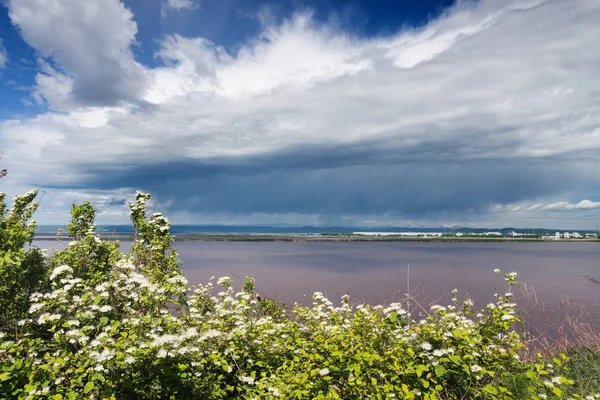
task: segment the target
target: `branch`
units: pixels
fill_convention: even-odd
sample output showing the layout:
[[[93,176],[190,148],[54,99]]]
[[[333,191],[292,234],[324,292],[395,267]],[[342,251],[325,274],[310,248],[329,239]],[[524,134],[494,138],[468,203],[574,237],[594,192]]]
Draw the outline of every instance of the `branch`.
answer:
[[[1,171],[0,169],[0,178],[1,178],[7,175],[7,171],[6,169],[2,169]],[[2,153],[0,155],[0,160],[2,159],[4,154],[3,155],[3,150]]]

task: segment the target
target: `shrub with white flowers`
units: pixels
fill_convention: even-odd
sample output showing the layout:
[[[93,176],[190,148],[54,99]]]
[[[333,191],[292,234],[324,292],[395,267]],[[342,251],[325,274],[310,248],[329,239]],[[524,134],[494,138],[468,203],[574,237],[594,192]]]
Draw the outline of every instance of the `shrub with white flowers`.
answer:
[[[288,306],[255,296],[254,280],[248,277],[239,291],[234,290],[232,278],[223,277],[189,289],[173,247],[168,220],[158,213],[146,218],[147,193],[137,192],[135,204],[130,204],[136,239],[129,255],[120,254],[116,243],[101,240],[95,233],[93,206],[74,206],[68,231],[74,240],[67,249],[55,252],[53,256],[28,260],[24,246],[34,233],[27,222],[36,206],[30,204],[36,195],[16,199],[12,211],[4,217],[4,198],[0,196],[0,238],[12,238],[13,247],[0,243],[0,271],[7,276],[25,272],[27,286],[16,279],[2,280],[2,295],[15,297],[20,304],[0,320],[0,398],[31,399],[278,399],[357,399],[514,398],[506,377],[518,376],[528,382],[531,398],[561,397],[574,382],[559,375],[560,368],[551,369],[543,362],[531,364],[521,361],[522,338],[512,327],[521,320],[510,289],[517,283],[516,273],[505,274],[509,291],[481,310],[476,310],[470,298],[459,300],[454,290],[452,305],[433,305],[425,318],[416,321],[400,302],[379,306],[351,303],[347,295],[336,305],[321,293],[314,293],[312,306]]]

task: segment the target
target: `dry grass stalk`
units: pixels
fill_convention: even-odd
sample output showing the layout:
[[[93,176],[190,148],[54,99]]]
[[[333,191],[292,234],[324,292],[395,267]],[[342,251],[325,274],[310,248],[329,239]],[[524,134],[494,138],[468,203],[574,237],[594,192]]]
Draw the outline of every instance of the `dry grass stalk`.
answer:
[[[600,332],[596,327],[593,319],[584,306],[574,303],[567,297],[560,299],[559,308],[553,312],[548,312],[543,303],[540,302],[534,289],[524,283],[521,287],[522,292],[530,307],[524,310],[523,325],[522,329],[527,338],[525,342],[524,356],[528,358],[535,358],[539,352],[545,356],[555,356],[559,353],[568,353],[574,349],[600,349]],[[600,285],[600,279],[585,276],[589,281]]]

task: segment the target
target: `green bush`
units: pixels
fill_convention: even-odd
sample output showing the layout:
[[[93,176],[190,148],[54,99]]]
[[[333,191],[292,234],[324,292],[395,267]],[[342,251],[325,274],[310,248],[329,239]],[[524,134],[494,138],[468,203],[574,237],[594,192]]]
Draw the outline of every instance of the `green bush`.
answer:
[[[101,240],[95,232],[93,207],[88,203],[73,207],[71,224],[66,227],[73,240],[66,249],[47,257],[38,249],[25,249],[36,227],[29,220],[37,207],[34,192],[16,198],[12,210],[5,215],[4,197],[0,195],[0,258],[2,315],[0,330],[0,398],[101,399],[222,399],[226,398],[269,399],[388,399],[485,398],[494,399],[522,397],[538,398],[579,397],[572,389],[578,384],[562,375],[568,357],[531,363],[519,359],[523,339],[512,327],[521,321],[511,290],[518,280],[514,272],[505,275],[509,291],[481,310],[474,309],[471,299],[459,300],[453,291],[453,305],[433,305],[425,318],[416,322],[399,303],[377,306],[350,303],[345,295],[337,306],[320,293],[314,293],[312,306],[287,306],[255,296],[254,281],[248,277],[239,291],[234,290],[231,278],[224,277],[190,289],[180,267],[169,230],[169,221],[159,214],[146,215],[147,194],[137,192],[135,204],[130,204],[136,239],[129,255],[119,253],[119,244]]]

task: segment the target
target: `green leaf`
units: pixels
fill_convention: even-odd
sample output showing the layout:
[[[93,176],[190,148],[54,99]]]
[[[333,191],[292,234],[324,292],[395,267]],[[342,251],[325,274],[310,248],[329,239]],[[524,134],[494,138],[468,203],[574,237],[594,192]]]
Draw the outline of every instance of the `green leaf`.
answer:
[[[38,383],[34,383],[32,384],[26,384],[24,387],[25,392],[29,392],[33,390],[36,390],[39,384]]]
[[[460,356],[455,355],[451,355],[450,357],[449,355],[450,360],[455,364],[460,365],[461,361],[461,360]]]
[[[94,383],[91,381],[90,381],[85,385],[84,392],[83,390],[84,394],[85,394],[89,393],[94,387]]]
[[[392,312],[389,316],[390,317],[388,317],[391,322],[395,322],[397,318],[397,314],[396,312]]]
[[[534,371],[531,370],[527,372],[526,375],[529,379],[535,379],[537,375],[536,374]]]
[[[484,391],[493,395],[497,395],[498,393],[498,391],[493,385],[489,384],[483,387],[483,389]]]
[[[0,375],[0,381],[5,381],[9,379],[10,378],[10,374],[9,372],[5,372],[1,374]]]
[[[4,259],[6,263],[13,263],[13,261],[10,256],[10,253],[6,253],[8,254],[5,254]]]
[[[100,322],[100,326],[103,326],[107,324],[109,320],[108,317],[101,317]]]
[[[566,384],[570,385],[574,384],[574,381],[561,376],[559,380],[560,384]]]
[[[56,394],[52,396],[52,399],[55,400],[62,400],[63,398],[61,394]]]
[[[446,368],[442,365],[438,364],[435,368],[435,373],[437,377],[441,377],[446,374]]]

